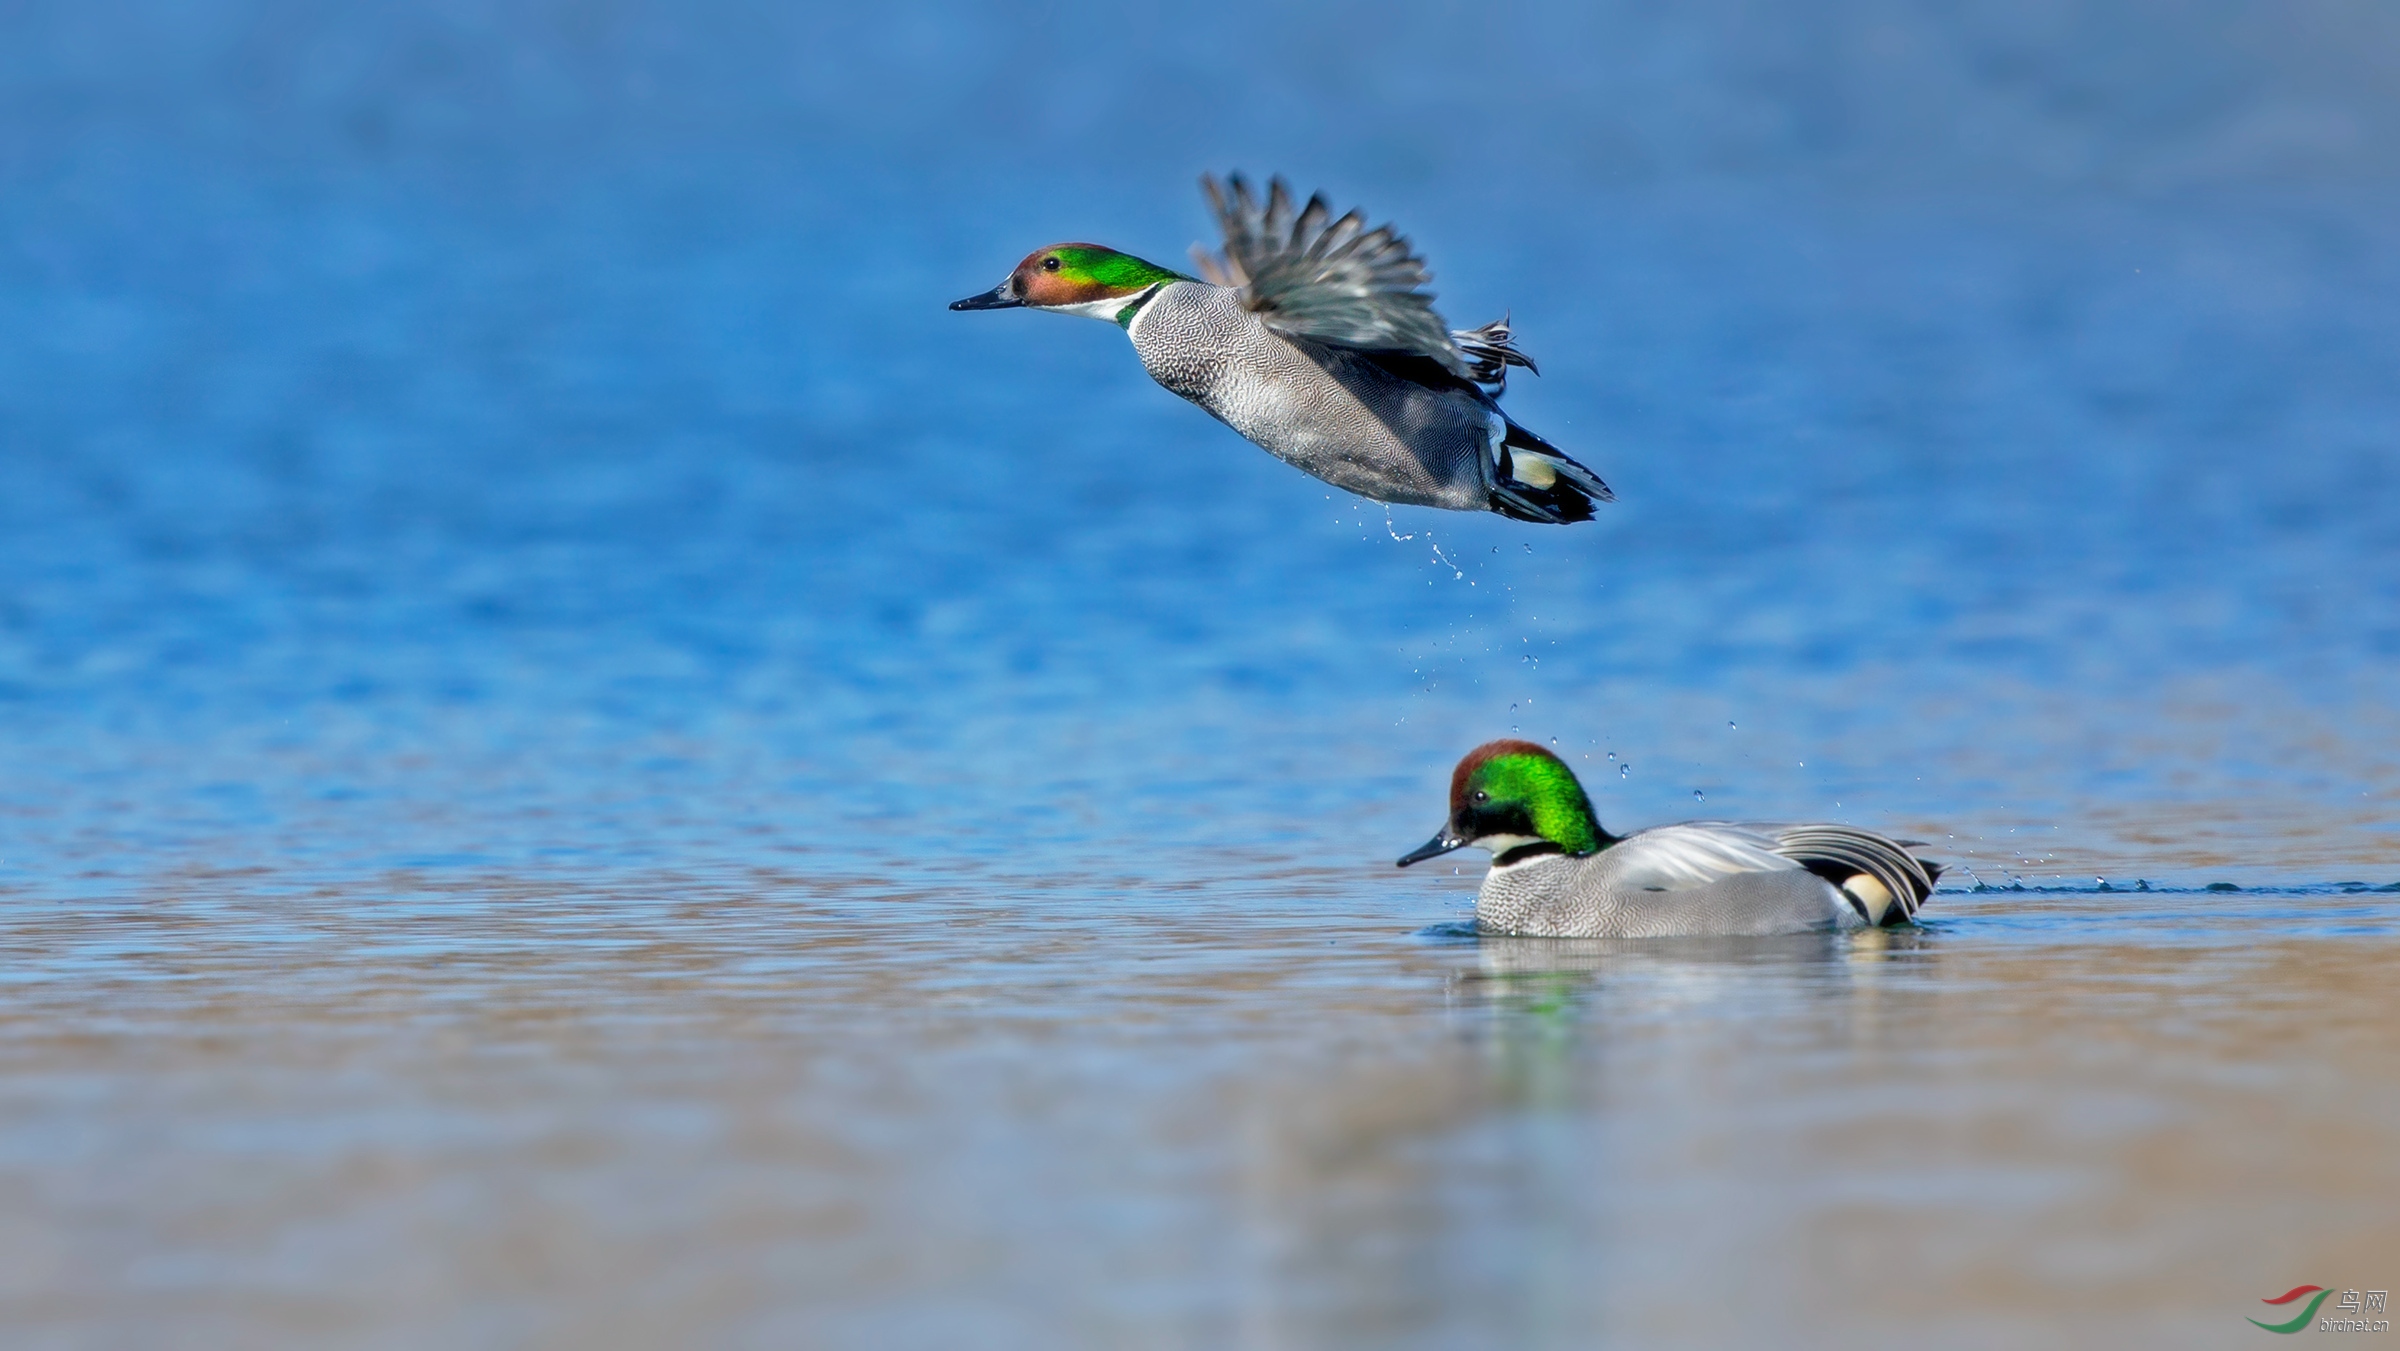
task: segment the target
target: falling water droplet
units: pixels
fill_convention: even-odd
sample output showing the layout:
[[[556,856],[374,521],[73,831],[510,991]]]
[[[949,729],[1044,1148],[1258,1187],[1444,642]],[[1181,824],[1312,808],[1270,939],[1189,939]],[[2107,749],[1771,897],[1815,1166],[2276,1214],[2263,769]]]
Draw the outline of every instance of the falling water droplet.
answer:
[[[1728,726],[1729,729],[1737,729],[1737,724],[1733,721],[1729,719]]]
[[[1703,802],[1705,799],[1703,790],[1698,789],[1693,789],[1692,796],[1695,802]]]
[[[1629,777],[1630,771],[1630,763],[1620,764],[1620,778]]]
[[[1607,760],[1612,762],[1617,759],[1617,754],[1613,751],[1609,751],[1606,756]]]

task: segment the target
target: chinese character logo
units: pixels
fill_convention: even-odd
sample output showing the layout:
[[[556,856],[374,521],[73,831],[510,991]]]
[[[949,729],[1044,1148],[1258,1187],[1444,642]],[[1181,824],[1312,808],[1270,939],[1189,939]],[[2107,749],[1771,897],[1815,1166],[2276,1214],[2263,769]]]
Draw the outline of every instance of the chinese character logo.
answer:
[[[2309,1325],[2319,1307],[2331,1292],[2322,1287],[2311,1284],[2295,1287],[2281,1296],[2263,1299],[2262,1302],[2271,1305],[2287,1305],[2305,1296],[2310,1296],[2306,1307],[2288,1322],[2271,1324],[2253,1318],[2249,1320],[2259,1327],[2273,1333],[2288,1334],[2296,1333]]]

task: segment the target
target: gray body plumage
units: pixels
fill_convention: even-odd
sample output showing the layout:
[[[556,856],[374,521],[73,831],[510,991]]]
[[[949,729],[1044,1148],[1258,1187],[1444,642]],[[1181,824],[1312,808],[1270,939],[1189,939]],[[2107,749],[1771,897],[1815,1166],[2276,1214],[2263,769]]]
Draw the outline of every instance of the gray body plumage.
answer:
[[[1642,830],[1588,855],[1543,854],[1489,870],[1478,895],[1477,926],[1491,933],[1564,937],[1655,937],[1697,935],[1757,935],[1861,927],[1914,914],[1938,873],[1883,836],[1846,827],[1767,825],[1700,822]],[[1832,863],[1838,870],[1864,864],[1872,870],[1840,888],[1809,868]]]
[[[1147,371],[1165,388],[1193,402],[1278,458],[1347,491],[1389,502],[1469,510],[1490,509],[1493,464],[1505,426],[1500,416],[1464,387],[1436,388],[1393,375],[1358,351],[1279,335],[1245,307],[1236,289],[1186,281],[1167,284],[1134,315],[1127,331]]]

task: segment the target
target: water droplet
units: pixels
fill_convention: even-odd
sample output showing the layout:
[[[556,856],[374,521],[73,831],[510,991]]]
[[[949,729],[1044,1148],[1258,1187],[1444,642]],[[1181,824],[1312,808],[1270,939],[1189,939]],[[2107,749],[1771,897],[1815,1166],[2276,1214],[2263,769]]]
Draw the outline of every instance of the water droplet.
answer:
[[[1630,763],[1620,764],[1620,778],[1629,777],[1630,771]]]
[[[1698,789],[1693,789],[1692,796],[1695,802],[1703,802],[1705,799],[1703,790]]]
[[[1526,542],[1523,546],[1525,553],[1532,554],[1533,550],[1530,543]]]
[[[1612,762],[1617,759],[1617,754],[1613,751],[1609,751],[1606,756],[1607,760]]]
[[[1733,729],[1737,729],[1737,724],[1733,721],[1729,719],[1728,726],[1729,730]]]

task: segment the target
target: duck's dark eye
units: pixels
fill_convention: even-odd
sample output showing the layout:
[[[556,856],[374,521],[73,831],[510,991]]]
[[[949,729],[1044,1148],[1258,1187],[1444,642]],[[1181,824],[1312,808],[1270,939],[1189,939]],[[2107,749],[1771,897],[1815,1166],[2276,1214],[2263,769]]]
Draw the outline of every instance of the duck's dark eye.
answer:
[[[1486,802],[1490,801],[1488,792],[1479,790],[1473,793],[1473,799],[1477,802]]]
[[[1058,272],[1062,265],[1061,260],[1055,256],[1043,259],[1042,266],[1044,270],[1050,272]]]

